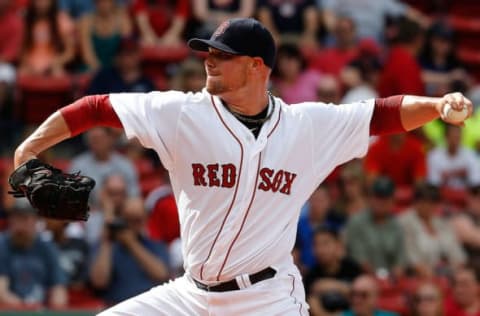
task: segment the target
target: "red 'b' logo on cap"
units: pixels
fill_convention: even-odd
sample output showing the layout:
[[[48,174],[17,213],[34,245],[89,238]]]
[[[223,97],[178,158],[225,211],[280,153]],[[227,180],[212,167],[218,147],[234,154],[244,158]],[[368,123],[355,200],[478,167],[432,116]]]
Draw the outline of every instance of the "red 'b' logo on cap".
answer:
[[[213,34],[213,37],[214,39],[223,34],[228,27],[230,23],[228,20],[223,22],[222,22],[220,26],[217,28]]]

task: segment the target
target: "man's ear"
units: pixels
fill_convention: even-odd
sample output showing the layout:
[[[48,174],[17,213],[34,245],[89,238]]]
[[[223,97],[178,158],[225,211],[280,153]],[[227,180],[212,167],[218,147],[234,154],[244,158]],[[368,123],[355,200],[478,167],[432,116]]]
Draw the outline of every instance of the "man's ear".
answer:
[[[254,57],[253,59],[252,66],[254,69],[258,70],[262,68],[264,64],[262,59],[258,57]]]

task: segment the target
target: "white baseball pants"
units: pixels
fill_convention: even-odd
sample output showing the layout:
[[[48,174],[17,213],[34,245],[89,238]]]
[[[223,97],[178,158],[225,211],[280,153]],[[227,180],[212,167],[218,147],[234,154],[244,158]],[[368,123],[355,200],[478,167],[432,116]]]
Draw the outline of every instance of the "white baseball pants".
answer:
[[[296,268],[290,272],[277,273],[273,278],[262,281],[240,290],[224,292],[208,292],[197,288],[188,275],[183,276],[167,283],[153,288],[149,291],[122,302],[102,312],[98,316],[198,316],[253,316],[257,315],[262,316],[308,316],[308,306],[305,301],[304,287],[297,269]]]

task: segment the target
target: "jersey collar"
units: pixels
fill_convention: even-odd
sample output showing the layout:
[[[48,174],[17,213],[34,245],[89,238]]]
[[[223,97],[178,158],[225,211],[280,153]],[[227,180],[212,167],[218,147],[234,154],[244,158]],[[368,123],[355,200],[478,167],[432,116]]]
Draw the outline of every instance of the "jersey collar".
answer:
[[[264,123],[258,136],[256,140],[251,131],[222,105],[221,99],[217,96],[212,95],[207,92],[204,87],[203,92],[207,98],[211,100],[212,106],[216,108],[217,111],[225,123],[228,124],[237,137],[244,140],[250,141],[265,142],[273,133],[278,126],[281,114],[281,102],[275,97],[269,99],[268,111],[271,111],[273,106],[272,101],[277,105],[274,107],[274,111],[270,119]]]

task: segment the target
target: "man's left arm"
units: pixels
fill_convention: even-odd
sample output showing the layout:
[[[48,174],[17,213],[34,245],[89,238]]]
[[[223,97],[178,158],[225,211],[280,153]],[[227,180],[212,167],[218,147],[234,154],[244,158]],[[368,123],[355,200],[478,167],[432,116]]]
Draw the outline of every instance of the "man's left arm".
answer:
[[[414,130],[435,119],[439,118],[448,123],[458,125],[463,125],[463,122],[454,122],[441,114],[444,108],[448,103],[453,110],[460,111],[466,106],[468,113],[467,118],[471,116],[473,112],[473,107],[472,102],[460,93],[456,92],[447,94],[440,98],[416,96],[411,95],[397,96],[375,99],[375,106],[371,121],[370,132],[371,135],[378,135],[396,133]]]

